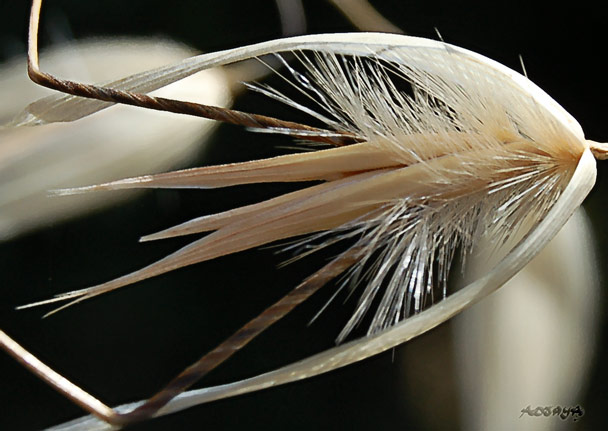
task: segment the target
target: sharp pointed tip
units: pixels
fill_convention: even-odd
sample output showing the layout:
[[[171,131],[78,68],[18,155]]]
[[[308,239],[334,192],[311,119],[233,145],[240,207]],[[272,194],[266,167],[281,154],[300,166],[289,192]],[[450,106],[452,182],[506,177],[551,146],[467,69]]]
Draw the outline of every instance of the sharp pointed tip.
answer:
[[[33,303],[22,305],[15,307],[15,310],[23,310],[32,308],[50,303],[57,301],[60,298],[53,298],[49,300],[40,301]],[[65,307],[61,307],[46,313],[40,319],[44,319],[54,314],[58,311]]]
[[[139,242],[141,243],[153,241],[165,238],[159,233],[153,233],[155,234],[151,234],[140,237]]]
[[[159,240],[172,238],[180,236],[185,235],[184,233],[176,232],[174,228],[170,228],[150,234],[140,237],[139,242],[146,242]]]
[[[67,304],[67,305],[57,308],[46,313],[41,317],[41,319],[45,319],[53,315],[70,305],[71,304]]]
[[[61,310],[70,306],[75,303],[79,302],[88,297],[84,292],[79,291],[69,292],[70,293],[56,295],[56,296],[49,299],[44,300],[22,305],[15,307],[15,310],[22,310],[36,307],[63,301],[70,300],[70,302],[59,307],[43,315],[43,319]]]
[[[87,193],[92,191],[109,190],[111,183],[105,183],[103,184],[93,185],[77,187],[70,188],[56,189],[49,190],[48,193],[51,196],[68,196],[82,194]]]
[[[54,189],[50,190],[47,192],[49,196],[53,197],[66,196],[84,193],[80,188],[68,188],[66,189]]]
[[[146,182],[146,177],[138,177],[134,178],[130,178],[121,180],[98,184],[78,187],[48,190],[48,194],[51,196],[67,196],[99,191],[106,191],[124,189],[130,189],[140,187]]]
[[[63,298],[58,297],[54,297],[54,298],[44,300],[31,303],[22,305],[15,307],[16,310],[20,310],[32,308],[44,305],[62,300]]]

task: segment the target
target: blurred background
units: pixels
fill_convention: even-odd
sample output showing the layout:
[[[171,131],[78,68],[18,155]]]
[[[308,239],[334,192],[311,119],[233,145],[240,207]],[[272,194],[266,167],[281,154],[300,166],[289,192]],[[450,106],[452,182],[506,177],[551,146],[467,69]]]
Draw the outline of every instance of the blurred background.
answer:
[[[244,252],[176,271],[76,306],[42,321],[43,308],[16,312],[13,307],[110,279],[145,265],[189,242],[189,238],[140,244],[137,238],[188,219],[257,201],[294,189],[295,185],[265,185],[203,191],[149,191],[116,206],[0,242],[0,327],[47,363],[110,405],[148,397],[188,364],[205,353],[323,264],[328,255],[313,256],[277,270],[284,258],[274,247]],[[133,427],[142,430],[209,428],[218,429],[258,426],[268,429],[462,429],[466,402],[459,394],[453,324],[447,323],[407,344],[379,356],[314,379],[214,403]],[[580,1],[563,8],[535,7],[526,2],[410,2],[396,1],[373,2],[381,13],[412,35],[437,39],[437,28],[445,41],[480,53],[516,70],[521,70],[518,54],[523,57],[529,77],[554,98],[580,122],[589,140],[607,141],[604,14],[591,2]],[[208,52],[281,37],[280,19],[274,2],[255,2],[184,0],[179,2],[50,0],[43,7],[41,45],[101,36],[138,36],[171,38],[200,51]],[[202,387],[252,376],[329,348],[354,304],[336,302],[310,326],[306,325],[332,293],[327,288],[198,384]],[[35,430],[78,417],[82,411],[27,372],[5,354],[0,354],[1,404],[0,429]],[[238,127],[222,125],[180,166],[195,166],[239,161],[286,153],[285,138],[247,132]],[[603,299],[599,299],[598,333],[577,335],[597,340],[587,387],[578,402],[585,410],[585,416],[575,423],[566,421],[566,427],[587,430],[606,427],[608,372],[600,365],[608,359]],[[0,61],[4,62],[24,53],[29,9],[28,1],[0,0]],[[597,186],[583,205],[590,216],[597,254],[596,272],[603,286],[608,243],[606,222],[607,162],[599,163]],[[329,2],[312,1],[304,3],[309,33],[354,31],[354,27]],[[281,107],[259,95],[243,93],[234,102],[237,110],[282,116]]]

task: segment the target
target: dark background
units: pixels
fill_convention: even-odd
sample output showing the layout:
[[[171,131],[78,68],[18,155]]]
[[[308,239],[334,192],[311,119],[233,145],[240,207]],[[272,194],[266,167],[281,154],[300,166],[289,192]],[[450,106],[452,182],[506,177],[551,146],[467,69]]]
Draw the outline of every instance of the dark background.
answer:
[[[157,191],[86,218],[60,224],[0,245],[0,327],[55,368],[111,405],[147,397],[183,368],[282,295],[323,262],[321,255],[278,270],[276,266],[285,258],[268,249],[249,251],[183,269],[77,306],[43,321],[40,309],[14,312],[12,307],[118,276],[152,261],[184,244],[183,240],[138,244],[138,237],[193,217],[259,200],[291,189],[285,186],[264,186],[200,192]],[[145,430],[228,429],[258,427],[269,429],[413,429],[437,426],[438,422],[426,418],[430,412],[452,428],[458,428],[457,404],[448,379],[435,388],[451,366],[451,355],[445,354],[449,324],[390,352],[321,377],[199,407],[132,428]],[[590,140],[607,140],[605,65],[605,13],[588,2],[571,2],[567,8],[530,6],[529,2],[487,2],[481,3],[441,1],[409,2],[395,0],[375,3],[380,11],[412,35],[435,38],[437,27],[446,41],[478,52],[520,71],[518,53],[523,56],[529,76],[578,119]],[[41,42],[52,40],[55,32],[71,38],[105,35],[169,36],[203,51],[212,51],[280,37],[278,16],[273,2],[207,1],[105,1],[51,0],[44,7]],[[330,347],[349,311],[347,307],[335,306],[310,328],[306,324],[328,297],[323,292],[200,383],[206,385],[219,384],[266,371]],[[36,379],[6,355],[0,353],[0,429],[40,429],[81,415],[82,411]],[[200,159],[190,161],[192,166],[280,154],[281,138],[255,135],[230,126],[221,127]],[[577,425],[581,429],[605,428],[608,378],[603,364],[608,358],[606,335],[601,331],[589,390],[581,402],[587,413]],[[25,51],[28,1],[0,0],[0,60]],[[608,244],[605,212],[608,183],[606,164],[600,162],[598,183],[584,205],[592,217],[599,252],[598,273],[604,271]],[[325,1],[305,2],[309,33],[352,31],[353,27]],[[238,98],[237,109],[272,114],[271,104],[255,94]],[[411,369],[416,371],[416,399],[409,399],[402,386],[412,384]],[[424,367],[415,362],[425,352]]]

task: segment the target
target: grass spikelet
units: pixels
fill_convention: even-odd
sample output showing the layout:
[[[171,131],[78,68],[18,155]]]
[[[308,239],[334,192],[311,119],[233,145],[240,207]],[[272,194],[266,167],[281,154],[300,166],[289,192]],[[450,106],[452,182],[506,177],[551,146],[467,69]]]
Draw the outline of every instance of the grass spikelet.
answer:
[[[282,76],[302,102],[268,86],[249,85],[253,89],[305,113],[339,134],[349,133],[361,143],[249,162],[193,169],[127,179],[94,186],[57,191],[61,194],[140,187],[211,188],[259,182],[321,180],[325,182],[257,204],[199,218],[141,239],[148,240],[212,231],[210,235],[143,269],[107,283],[43,302],[85,299],[178,268],[251,247],[299,235],[324,232],[327,237],[355,231],[364,256],[347,272],[351,287],[364,285],[355,313],[337,339],[341,342],[369,311],[377,297],[381,297],[369,328],[369,334],[377,333],[445,297],[448,272],[457,249],[465,260],[481,236],[491,234],[496,245],[505,243],[510,234],[531,217],[541,220],[571,177],[584,146],[539,104],[529,103],[528,96],[511,91],[490,91],[491,81],[447,56],[419,55],[402,59],[397,51],[387,59],[370,56],[352,56],[317,52],[297,51],[293,53],[303,72],[290,65]],[[370,272],[362,268],[371,264]]]

